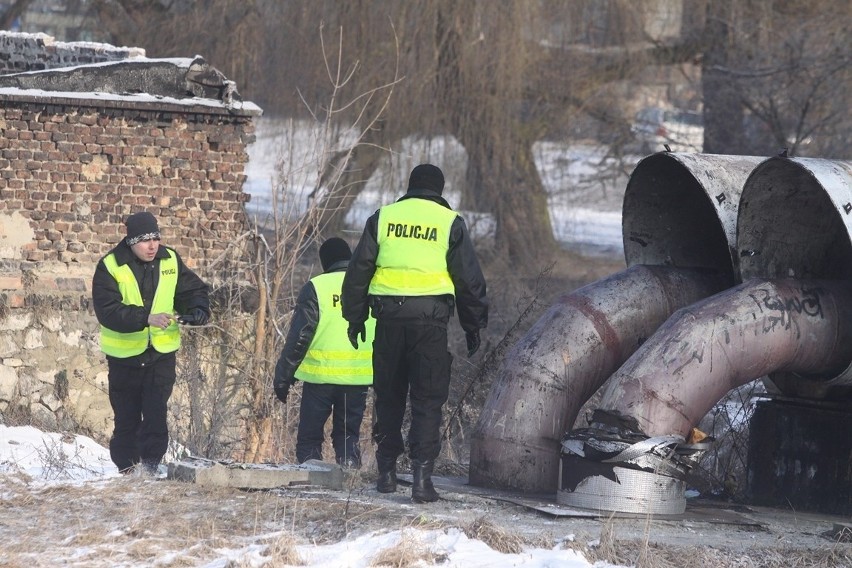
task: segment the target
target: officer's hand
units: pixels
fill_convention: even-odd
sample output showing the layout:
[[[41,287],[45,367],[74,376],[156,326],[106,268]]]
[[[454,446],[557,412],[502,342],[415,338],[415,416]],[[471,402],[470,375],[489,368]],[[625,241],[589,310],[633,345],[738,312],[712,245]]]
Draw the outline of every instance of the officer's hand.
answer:
[[[350,322],[348,328],[347,332],[348,338],[353,347],[357,350],[358,348],[358,336],[360,333],[361,342],[366,342],[366,330],[364,322],[358,323],[354,323]]]
[[[190,325],[200,326],[208,323],[209,319],[209,315],[206,311],[199,307],[197,307],[190,310],[189,314],[192,319]]]
[[[274,389],[275,395],[278,400],[283,403],[286,403],[287,398],[291,383],[287,382],[280,383],[274,383]]]
[[[478,329],[474,331],[469,331],[465,333],[465,337],[468,351],[468,358],[472,357],[478,350],[480,346],[480,334]]]
[[[165,330],[170,326],[173,319],[174,319],[172,315],[165,313],[159,313],[155,314],[149,314],[147,321],[150,327],[155,327],[160,328]]]

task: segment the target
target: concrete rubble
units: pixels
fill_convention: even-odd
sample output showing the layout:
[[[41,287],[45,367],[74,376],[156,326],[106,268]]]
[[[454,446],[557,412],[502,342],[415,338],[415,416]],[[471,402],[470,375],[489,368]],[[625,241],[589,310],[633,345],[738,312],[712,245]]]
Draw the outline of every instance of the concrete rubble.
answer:
[[[204,486],[233,487],[243,489],[271,489],[283,487],[306,486],[316,486],[336,490],[342,490],[351,474],[338,465],[317,460],[310,460],[302,464],[251,464],[228,462],[221,462],[200,458],[190,457],[168,464],[168,479],[177,480]]]

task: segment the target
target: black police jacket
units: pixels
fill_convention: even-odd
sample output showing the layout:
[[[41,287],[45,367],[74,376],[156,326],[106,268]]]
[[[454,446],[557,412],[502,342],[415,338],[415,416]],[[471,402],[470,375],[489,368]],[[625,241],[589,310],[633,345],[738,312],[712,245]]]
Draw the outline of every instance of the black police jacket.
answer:
[[[93,307],[99,323],[115,332],[126,333],[139,331],[148,326],[148,318],[159,279],[159,265],[161,260],[170,257],[166,246],[160,245],[154,260],[150,262],[143,262],[136,256],[123,239],[109,254],[115,253],[116,262],[120,265],[129,265],[138,282],[144,305],[136,306],[125,305],[117,283],[104,264],[103,257],[98,263],[92,280],[92,293]],[[177,286],[175,291],[174,306],[178,314],[183,314],[195,308],[200,308],[210,314],[209,287],[194,272],[185,265],[179,255],[172,249],[175,254],[178,266]],[[151,348],[137,356],[128,358],[119,358],[107,356],[108,359],[130,366],[145,366],[167,355],[173,358],[174,354],[162,354]]]
[[[346,320],[352,323],[366,322],[370,305],[381,306],[380,310],[373,309],[377,320],[390,318],[429,322],[441,319],[442,304],[452,309],[452,303],[444,296],[429,296],[414,298],[380,297],[370,298],[368,292],[370,283],[375,272],[378,249],[377,234],[379,210],[367,220],[364,230],[347,269],[341,296],[343,315]],[[465,221],[458,215],[451,226],[447,256],[447,268],[454,286],[455,298],[454,302],[461,326],[467,333],[486,328],[488,319],[488,301],[486,295],[486,284]],[[435,202],[449,209],[449,204],[438,194],[431,190],[409,190],[401,199],[423,199]]]

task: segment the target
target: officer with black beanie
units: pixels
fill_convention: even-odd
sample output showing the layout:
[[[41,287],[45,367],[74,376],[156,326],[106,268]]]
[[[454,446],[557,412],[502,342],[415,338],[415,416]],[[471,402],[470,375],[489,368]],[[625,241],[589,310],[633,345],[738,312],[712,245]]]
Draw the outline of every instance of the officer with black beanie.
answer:
[[[373,380],[372,371],[371,348],[355,351],[346,338],[347,323],[341,313],[340,292],[345,270],[351,257],[351,249],[344,240],[334,237],[322,243],[319,252],[323,273],[311,279],[300,290],[285,343],[276,366],[273,384],[275,395],[282,402],[286,402],[290,388],[297,379],[303,382],[296,450],[296,457],[299,463],[312,459],[321,460],[325,424],[331,414],[332,418],[331,436],[336,462],[344,467],[357,468],[361,467],[360,428],[365,410],[368,389]],[[366,322],[365,331],[372,341],[374,321]]]
[[[145,473],[155,473],[168,447],[167,406],[176,378],[176,353],[180,346],[179,323],[206,324],[210,316],[209,288],[183,261],[175,250],[162,244],[159,226],[152,213],[144,211],[130,215],[126,220],[126,237],[98,262],[93,278],[92,293],[94,311],[101,326],[100,347],[105,354],[108,366],[109,399],[114,413],[114,429],[109,445],[111,458],[121,473],[129,473],[139,464]]]
[[[442,171],[432,164],[420,164],[410,172],[407,192],[393,204],[382,207],[369,218],[347,269],[342,289],[343,315],[349,323],[348,336],[354,347],[365,348],[364,324],[370,311],[377,321],[373,346],[375,421],[373,432],[378,470],[377,491],[384,493],[396,492],[396,461],[406,449],[401,430],[406,407],[410,402],[411,418],[408,443],[413,472],[412,500],[419,503],[436,501],[439,497],[431,479],[435,461],[441,451],[440,430],[443,406],[448,399],[452,356],[448,351],[447,325],[455,309],[466,337],[469,358],[479,349],[481,329],[487,326],[488,310],[485,281],[463,218],[451,209],[443,197],[444,179]]]

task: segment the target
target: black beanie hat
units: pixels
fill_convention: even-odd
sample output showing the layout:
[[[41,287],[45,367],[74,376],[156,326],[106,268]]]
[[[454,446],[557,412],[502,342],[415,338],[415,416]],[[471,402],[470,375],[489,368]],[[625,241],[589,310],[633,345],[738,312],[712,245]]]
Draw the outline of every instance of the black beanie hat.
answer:
[[[155,217],[147,211],[143,211],[130,215],[125,222],[127,230],[127,244],[131,246],[141,241],[160,238],[160,231]]]
[[[433,191],[441,195],[444,187],[444,177],[440,168],[430,164],[422,164],[415,167],[412,171],[409,178],[408,190],[415,189],[425,189]]]
[[[320,247],[319,254],[323,270],[326,271],[334,264],[341,261],[346,261],[350,260],[352,255],[351,250],[347,242],[340,238],[334,237],[326,240]]]

